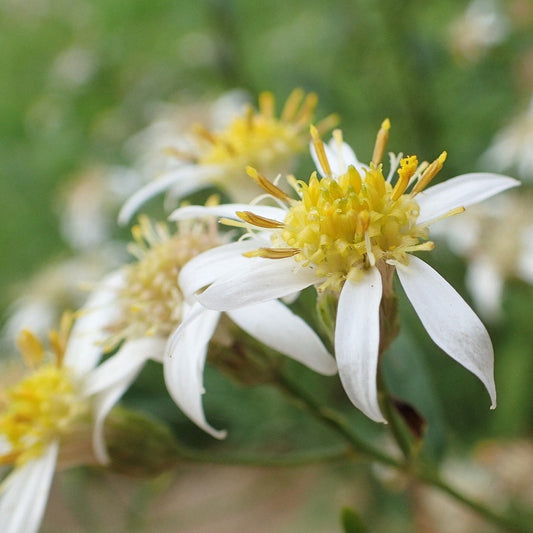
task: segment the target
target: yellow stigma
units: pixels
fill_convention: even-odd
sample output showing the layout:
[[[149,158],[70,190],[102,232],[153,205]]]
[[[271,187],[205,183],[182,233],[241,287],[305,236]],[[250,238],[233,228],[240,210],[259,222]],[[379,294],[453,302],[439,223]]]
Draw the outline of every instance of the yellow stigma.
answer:
[[[125,284],[120,293],[121,320],[110,329],[113,335],[108,344],[109,349],[125,338],[131,339],[149,335],[168,336],[179,324],[182,318],[183,306],[183,296],[177,281],[181,268],[191,259],[202,252],[222,243],[221,239],[218,235],[215,221],[182,223],[173,235],[164,223],[151,223],[147,217],[142,216],[132,230],[135,242],[130,245],[130,251],[138,260],[127,267]]]
[[[238,214],[247,223],[272,230],[272,247],[260,249],[244,254],[251,257],[263,257],[272,259],[292,257],[306,267],[312,267],[318,277],[325,279],[318,289],[339,292],[346,279],[357,281],[361,279],[367,269],[383,261],[392,261],[408,264],[407,254],[414,251],[431,250],[435,245],[428,240],[427,224],[416,224],[420,210],[414,195],[425,187],[441,168],[445,158],[445,152],[434,162],[427,167],[421,177],[417,156],[406,157],[401,160],[395,185],[390,184],[383,174],[380,161],[385,149],[390,123],[387,119],[379,131],[371,165],[362,176],[352,165],[340,176],[332,176],[325,149],[317,131],[311,129],[313,143],[325,177],[320,180],[315,171],[308,182],[298,181],[296,186],[300,199],[287,201],[289,208],[282,227],[278,229],[273,221],[256,218],[247,212]],[[334,137],[341,150],[342,136],[338,131]],[[412,183],[416,183],[408,193]]]
[[[78,423],[89,416],[88,402],[81,397],[66,367],[62,366],[63,353],[58,357],[57,351],[58,345],[57,340],[66,332],[61,328],[59,332],[50,332],[55,344],[52,348],[54,362],[46,362],[35,369],[37,362],[34,358],[30,363],[31,373],[14,385],[2,392],[0,406],[0,436],[7,441],[11,449],[6,455],[0,455],[0,464],[21,464],[40,455],[51,442],[72,432]],[[24,360],[28,362],[28,350],[34,354],[41,353],[39,363],[43,363],[45,350],[33,334],[26,330],[21,333],[18,344],[23,353]]]
[[[259,110],[255,111],[252,107],[248,107],[243,115],[233,119],[225,129],[217,133],[211,132],[203,128],[198,129],[197,133],[207,144],[205,152],[199,159],[199,164],[230,164],[239,170],[249,165],[256,166],[266,170],[275,167],[284,167],[291,157],[305,149],[308,141],[306,130],[311,121],[317,102],[317,97],[313,92],[307,95],[300,89],[295,89],[287,100],[279,118],[276,117],[274,96],[268,92],[261,93],[259,97]],[[323,132],[335,125],[337,119],[330,115],[318,125]]]

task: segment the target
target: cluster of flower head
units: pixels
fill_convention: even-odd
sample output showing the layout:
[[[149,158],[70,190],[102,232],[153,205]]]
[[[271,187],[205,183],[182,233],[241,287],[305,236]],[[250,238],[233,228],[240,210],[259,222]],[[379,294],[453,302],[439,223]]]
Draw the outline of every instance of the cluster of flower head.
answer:
[[[181,205],[169,216],[176,226],[141,216],[132,229],[134,242],[129,249],[134,260],[115,269],[96,285],[87,303],[78,311],[72,333],[69,320],[50,336],[52,362],[44,364],[45,350],[35,334],[24,332],[19,343],[32,372],[4,393],[0,421],[1,462],[15,465],[0,499],[0,524],[9,513],[28,478],[40,502],[30,514],[17,513],[12,531],[35,531],[39,524],[55,463],[81,428],[92,427],[93,456],[103,464],[109,460],[103,436],[106,416],[149,359],[162,363],[166,388],[181,410],[197,425],[218,439],[226,434],[208,424],[203,408],[203,369],[212,342],[231,353],[244,332],[265,346],[325,375],[338,374],[350,401],[373,421],[386,422],[378,401],[377,375],[383,348],[390,343],[385,302],[395,296],[392,281],[394,271],[434,343],[483,381],[495,406],[492,345],[484,326],[456,291],[415,253],[433,250],[428,228],[432,223],[463,212],[466,207],[518,184],[511,178],[489,173],[467,174],[430,186],[444,165],[446,151],[431,162],[420,162],[416,155],[391,156],[391,168],[386,174],[382,161],[390,129],[389,119],[382,123],[369,164],[360,163],[338,129],[327,145],[320,137],[337,122],[333,115],[312,126],[317,97],[295,89],[278,115],[270,92],[260,95],[258,112],[248,105],[218,129],[191,124],[187,141],[172,139],[161,157],[168,158],[161,174],[135,192],[123,207],[119,218],[124,224],[149,198],[168,190],[171,200],[214,185],[237,203],[221,204],[211,197],[202,205]],[[315,330],[285,303],[312,285],[319,295],[330,294],[337,302],[336,320],[331,332],[334,339],[334,356]],[[295,158],[309,145],[315,169],[306,180],[287,175],[287,188],[276,177],[292,172]],[[249,360],[241,347],[225,359],[241,375]],[[231,231],[219,231],[217,219],[232,227]],[[231,320],[220,320],[222,312]]]

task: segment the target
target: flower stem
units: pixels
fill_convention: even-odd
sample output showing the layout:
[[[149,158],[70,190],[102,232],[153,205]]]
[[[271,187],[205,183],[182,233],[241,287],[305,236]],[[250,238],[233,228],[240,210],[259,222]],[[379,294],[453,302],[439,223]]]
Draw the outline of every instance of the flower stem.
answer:
[[[342,439],[350,445],[354,453],[363,455],[382,464],[389,466],[414,477],[425,484],[439,489],[454,499],[494,524],[498,525],[507,531],[517,533],[533,533],[533,525],[521,523],[517,520],[494,512],[483,504],[467,496],[443,480],[434,468],[422,463],[412,456],[404,461],[399,460],[384,453],[362,439],[354,433],[345,417],[341,414],[331,409],[321,406],[314,398],[288,377],[280,372],[278,376],[278,385],[282,391],[295,400],[315,418],[338,434]]]

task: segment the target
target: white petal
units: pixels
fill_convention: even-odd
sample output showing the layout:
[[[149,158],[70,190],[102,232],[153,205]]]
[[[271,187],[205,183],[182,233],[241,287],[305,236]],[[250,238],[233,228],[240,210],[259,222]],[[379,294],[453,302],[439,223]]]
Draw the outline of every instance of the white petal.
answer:
[[[0,495],[0,521],[2,533],[35,533],[39,530],[48,498],[49,492],[55,469],[59,446],[59,442],[54,442],[45,449],[41,456],[18,467],[6,478],[2,485],[2,491]]]
[[[180,271],[178,283],[186,299],[190,299],[191,295],[213,282],[217,279],[232,273],[234,270],[249,264],[250,258],[243,256],[243,253],[254,250],[268,243],[264,243],[255,239],[251,239],[227,244],[208,250],[189,261]]]
[[[214,206],[187,206],[179,208],[172,212],[168,219],[173,221],[210,216],[223,217],[237,220],[241,220],[236,214],[237,211],[249,211],[260,216],[281,222],[284,221],[287,211],[278,207],[260,205],[240,204],[232,203],[234,204],[222,204]]]
[[[124,272],[119,270],[113,273],[103,280],[99,286],[93,293],[81,310],[81,314],[74,324],[68,343],[64,359],[65,365],[72,369],[77,377],[82,376],[88,372],[96,365],[102,354],[102,345],[109,336],[107,326],[119,317],[119,310],[116,304],[117,293],[124,281]]]
[[[135,379],[148,359],[161,360],[166,344],[166,339],[145,337],[134,341],[125,342],[118,352],[112,356],[88,375],[83,386],[83,392],[84,396],[96,395],[93,399],[94,420],[93,435],[93,446],[96,458],[103,464],[109,463],[109,459],[104,440],[104,423],[109,412]]]
[[[127,375],[133,370],[143,366],[146,361],[150,359],[161,361],[164,353],[167,339],[160,337],[144,337],[134,340],[125,342],[117,352],[91,372],[86,378],[83,385],[83,394],[87,396],[98,393],[107,388],[115,385],[117,381],[122,380],[122,376]]]
[[[203,167],[193,166],[185,166],[165,174],[150,182],[140,189],[127,200],[121,209],[118,216],[118,222],[121,226],[127,224],[140,206],[155,196],[173,187],[177,197],[177,191],[182,196],[193,192],[200,189],[215,178],[218,174],[216,167],[212,169]]]
[[[239,266],[232,272],[217,280],[197,297],[201,304],[210,309],[225,311],[247,305],[280,298],[301,290],[315,283],[320,282],[311,268],[301,268],[292,257],[281,259],[270,259],[257,257],[247,258],[248,262]]]
[[[415,196],[421,210],[418,219],[419,224],[429,222],[442,216],[454,209],[471,205],[479,202],[510,188],[520,185],[519,181],[504,175],[488,173],[470,173],[450,179],[429,188]]]
[[[227,312],[231,319],[242,329],[266,345],[302,363],[315,371],[325,375],[332,375],[336,373],[337,367],[334,359],[329,353],[318,336],[309,326],[306,322],[296,315],[288,308],[277,300],[274,300],[240,308]]]
[[[477,376],[486,387],[492,402],[492,408],[496,407],[496,394],[493,373],[493,349],[488,333],[478,317],[449,283],[445,280],[431,267],[415,256],[410,256],[409,266],[398,265],[397,270],[400,281],[410,301],[428,333],[436,344],[450,356]]]
[[[353,404],[367,416],[377,422],[386,422],[379,407],[377,392],[377,373],[380,335],[379,322],[379,310],[382,294],[382,286],[381,277],[377,268],[371,268],[359,282],[346,281],[339,297],[335,335],[335,350],[341,381],[345,390]]]
[[[181,410],[199,427],[214,437],[220,439],[226,437],[226,432],[214,429],[206,420],[202,404],[202,395],[205,391],[203,387],[203,371],[208,345],[218,323],[220,313],[208,310],[204,310],[201,314],[191,321],[183,328],[179,328],[172,336],[168,344],[168,349],[164,359],[164,372],[165,380],[169,393]],[[184,320],[186,322],[187,314]]]

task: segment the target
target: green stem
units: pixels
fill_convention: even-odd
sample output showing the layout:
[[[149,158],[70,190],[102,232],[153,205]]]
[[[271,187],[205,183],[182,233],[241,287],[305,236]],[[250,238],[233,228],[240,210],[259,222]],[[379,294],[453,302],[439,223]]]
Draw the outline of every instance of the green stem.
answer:
[[[192,462],[218,464],[223,465],[256,466],[259,467],[283,467],[300,466],[345,460],[353,455],[353,451],[351,447],[346,447],[323,450],[317,450],[291,453],[283,456],[267,457],[263,455],[255,455],[251,454],[241,455],[226,455],[218,454],[214,455],[209,452],[197,451],[183,445],[179,444],[179,454],[181,458]]]
[[[359,453],[371,459],[392,467],[406,474],[411,475],[425,484],[439,489],[454,499],[486,519],[510,532],[517,533],[533,533],[533,526],[520,523],[512,518],[498,514],[483,504],[466,496],[443,480],[435,470],[423,465],[417,464],[410,460],[402,461],[385,454],[360,438],[353,432],[345,418],[340,413],[323,407],[309,394],[281,372],[278,376],[278,386],[287,394],[300,404],[315,418],[333,430],[352,447],[354,453]]]

